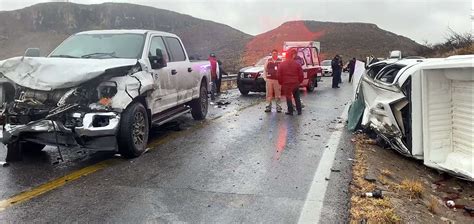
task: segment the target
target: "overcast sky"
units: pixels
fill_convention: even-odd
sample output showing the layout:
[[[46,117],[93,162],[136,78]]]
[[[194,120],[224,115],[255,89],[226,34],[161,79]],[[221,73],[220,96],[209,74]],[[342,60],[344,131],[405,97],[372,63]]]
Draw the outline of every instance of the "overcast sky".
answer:
[[[200,18],[210,20],[229,25],[246,33],[254,35],[262,33],[277,27],[283,22],[291,20],[309,20],[343,22],[365,22],[377,24],[381,28],[411,38],[420,43],[427,41],[431,43],[441,42],[445,36],[449,27],[458,32],[472,32],[474,27],[472,11],[474,4],[473,0],[105,0],[70,0],[70,2],[85,4],[98,4],[104,2],[126,2],[150,6],[170,10]],[[52,2],[47,0],[0,0],[0,11],[17,9],[43,2]]]

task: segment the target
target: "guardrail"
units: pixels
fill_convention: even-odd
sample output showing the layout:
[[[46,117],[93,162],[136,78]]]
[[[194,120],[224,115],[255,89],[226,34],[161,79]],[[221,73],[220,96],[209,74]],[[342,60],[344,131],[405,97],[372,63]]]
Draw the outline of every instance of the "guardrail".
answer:
[[[227,80],[236,80],[238,75],[239,74],[231,74],[227,76],[223,76],[222,79],[222,81]]]
[[[237,88],[237,74],[230,74],[230,75],[222,77],[221,87],[224,91],[225,90]]]

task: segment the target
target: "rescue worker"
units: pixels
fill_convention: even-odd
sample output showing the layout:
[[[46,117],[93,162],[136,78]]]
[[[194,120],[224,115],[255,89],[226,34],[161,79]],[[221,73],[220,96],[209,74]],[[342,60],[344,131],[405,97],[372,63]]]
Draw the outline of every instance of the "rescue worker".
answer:
[[[265,109],[265,112],[271,112],[272,108],[272,100],[275,100],[276,107],[276,111],[280,113],[282,112],[281,101],[281,86],[278,81],[277,73],[278,69],[278,66],[281,61],[278,57],[278,50],[274,49],[271,54],[271,58],[269,58],[265,64],[264,69],[264,77],[266,84],[266,99],[268,104]]]
[[[213,53],[211,53],[209,57],[209,59],[211,67],[211,84],[212,82],[211,91],[211,100],[215,100],[216,94],[216,84],[218,80],[218,65],[216,57],[217,56]]]
[[[351,60],[350,61],[348,65],[349,71],[349,83],[353,82],[352,81],[352,78],[355,70],[356,58],[354,58]]]
[[[340,88],[339,85],[339,84],[341,81],[342,65],[341,67],[340,59],[339,55],[336,55],[333,59],[331,63],[332,71],[333,71],[332,88]]]
[[[304,78],[303,70],[300,64],[295,61],[297,54],[296,49],[290,49],[286,56],[286,60],[280,63],[277,74],[279,82],[285,95],[287,103],[288,110],[285,114],[289,115],[293,115],[294,109],[292,101],[293,96],[295,100],[296,108],[298,115],[302,115],[302,108],[299,89],[300,84]]]

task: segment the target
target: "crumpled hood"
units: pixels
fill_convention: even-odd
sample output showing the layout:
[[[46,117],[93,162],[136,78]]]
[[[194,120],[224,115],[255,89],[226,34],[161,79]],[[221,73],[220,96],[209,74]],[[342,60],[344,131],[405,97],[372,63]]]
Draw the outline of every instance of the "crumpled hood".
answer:
[[[0,72],[6,77],[19,85],[29,88],[37,90],[49,91],[55,89],[61,89],[74,87],[80,84],[99,76],[109,69],[127,66],[132,66],[137,63],[137,59],[87,59],[65,58],[26,57],[22,61],[22,56],[0,61]]]
[[[262,72],[264,70],[263,66],[254,66],[252,67],[247,67],[240,70],[240,72],[249,73],[255,73]]]

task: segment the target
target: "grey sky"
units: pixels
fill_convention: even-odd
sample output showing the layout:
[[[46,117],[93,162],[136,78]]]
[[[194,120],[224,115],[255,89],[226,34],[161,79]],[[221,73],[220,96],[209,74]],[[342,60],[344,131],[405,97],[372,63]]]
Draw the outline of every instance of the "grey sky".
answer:
[[[262,33],[277,27],[283,22],[291,20],[311,20],[341,22],[363,22],[374,23],[383,29],[411,38],[420,43],[426,40],[431,43],[443,41],[449,27],[458,32],[471,32],[474,27],[472,16],[472,10],[474,3],[470,0],[105,0],[70,0],[70,2],[85,4],[96,4],[104,2],[126,2],[156,7],[170,10],[200,18],[226,24],[247,33],[254,35]],[[12,10],[21,8],[41,2],[51,2],[51,0],[0,0],[0,10]]]

